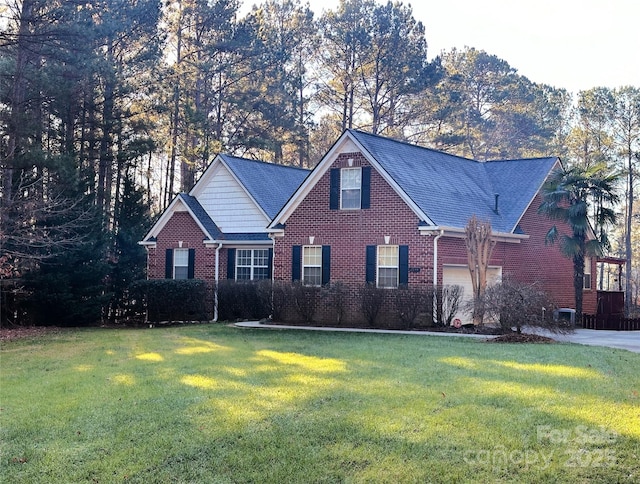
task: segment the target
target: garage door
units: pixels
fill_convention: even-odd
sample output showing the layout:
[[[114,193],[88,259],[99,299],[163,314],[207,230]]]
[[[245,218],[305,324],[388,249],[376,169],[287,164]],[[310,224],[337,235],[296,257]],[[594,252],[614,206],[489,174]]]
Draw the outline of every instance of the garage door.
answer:
[[[465,265],[443,265],[443,285],[460,285],[463,289],[463,302],[461,305],[462,307],[466,301],[472,300],[473,290],[469,268]],[[502,267],[498,266],[490,266],[487,271],[487,284],[490,285],[501,281],[502,277]],[[455,317],[460,318],[464,324],[472,322],[472,315],[460,309]]]

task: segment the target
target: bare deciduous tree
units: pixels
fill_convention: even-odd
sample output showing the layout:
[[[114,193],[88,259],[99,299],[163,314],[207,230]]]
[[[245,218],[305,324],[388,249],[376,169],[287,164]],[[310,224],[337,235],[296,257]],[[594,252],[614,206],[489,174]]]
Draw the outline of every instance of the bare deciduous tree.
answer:
[[[486,290],[487,282],[487,270],[492,251],[496,243],[492,238],[491,223],[479,221],[474,215],[469,221],[465,229],[465,239],[467,251],[468,264],[472,282],[474,307],[473,308],[473,321],[474,325],[482,325],[484,316],[483,303],[483,297]]]

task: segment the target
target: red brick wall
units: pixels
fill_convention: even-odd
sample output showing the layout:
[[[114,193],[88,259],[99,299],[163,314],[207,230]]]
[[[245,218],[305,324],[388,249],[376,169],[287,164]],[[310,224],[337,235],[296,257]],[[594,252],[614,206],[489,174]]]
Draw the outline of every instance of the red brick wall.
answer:
[[[433,236],[429,237],[419,234],[418,227],[419,219],[374,168],[371,173],[371,208],[360,210],[329,210],[330,173],[328,169],[287,221],[284,238],[276,238],[274,253],[274,280],[291,281],[291,263],[292,245],[309,245],[309,236],[315,237],[314,245],[331,245],[331,282],[340,281],[350,286],[362,286],[365,281],[365,251],[367,245],[383,245],[385,236],[390,236],[390,244],[409,245],[409,285],[431,284],[433,275]],[[552,223],[536,212],[541,200],[535,199],[519,224],[530,238],[518,244],[500,242],[495,246],[490,264],[503,266],[503,276],[512,276],[524,282],[540,281],[554,296],[560,307],[574,307],[572,262],[562,256],[558,246],[545,246],[544,237]],[[442,264],[467,264],[464,238],[441,237],[438,242],[438,284],[442,283]],[[367,160],[359,153],[342,153],[330,168],[346,168],[348,158],[354,159],[353,166],[368,166]],[[595,312],[596,294],[593,290],[584,292],[583,312]],[[595,261],[592,268],[595,288]]]
[[[541,281],[547,291],[554,295],[557,304],[561,307],[575,308],[575,301],[573,283],[573,262],[562,255],[559,244],[545,245],[545,236],[549,229],[555,224],[561,232],[566,234],[570,232],[568,226],[550,220],[546,217],[537,213],[538,208],[543,200],[537,195],[519,223],[526,235],[530,235],[529,239],[522,241],[518,250],[517,245],[510,250],[518,262],[515,269],[519,279],[526,282]],[[592,289],[583,291],[583,312],[595,314],[597,303],[597,296],[595,286],[596,267],[595,258],[591,262]]]
[[[360,210],[329,210],[329,170],[319,181],[286,222],[285,237],[276,239],[275,245],[274,272],[276,280],[291,281],[291,254],[293,245],[309,245],[309,236],[315,237],[314,245],[331,245],[331,278],[333,282],[340,281],[349,284],[365,284],[365,254],[367,245],[384,245],[386,236],[390,236],[390,244],[409,245],[409,266],[421,270],[409,273],[409,283],[430,283],[431,274],[429,263],[431,255],[426,246],[426,238],[418,233],[418,218],[374,169],[371,175],[371,208]],[[365,158],[359,153],[341,154],[332,167],[345,167],[348,158],[353,158],[355,166],[368,166]]]
[[[179,241],[182,241],[182,248],[195,248],[195,278],[211,281],[215,280],[215,247],[205,247],[203,240],[205,235],[190,215],[186,212],[175,212],[158,235],[155,248],[148,248],[148,279],[165,278],[165,255],[168,248],[179,248]],[[227,258],[226,249],[222,249],[220,255],[220,278],[226,278],[226,264]]]
[[[409,245],[409,267],[413,269],[409,274],[409,284],[430,284],[432,277],[432,246],[430,238],[420,235],[418,231],[419,219],[378,173],[374,168],[371,172],[371,203],[369,209],[355,210],[329,210],[330,171],[326,172],[286,222],[285,237],[275,239],[274,258],[274,280],[291,281],[292,245],[309,245],[309,236],[315,237],[314,245],[331,245],[331,279],[333,283],[340,281],[352,287],[365,285],[366,245],[385,245],[385,235],[390,237],[390,245]],[[353,166],[368,166],[366,159],[359,153],[341,154],[331,168],[346,168],[348,158],[354,159]]]
[[[545,235],[555,222],[551,221],[544,216],[536,213],[542,199],[538,195],[521,219],[520,226],[529,238],[523,240],[518,244],[500,242],[495,246],[489,265],[502,266],[503,278],[510,277],[526,283],[540,282],[546,291],[553,295],[554,300],[559,307],[575,308],[575,301],[573,285],[573,262],[562,255],[559,244],[545,246]],[[438,242],[438,284],[442,284],[442,264],[467,264],[467,259],[464,239],[441,237]],[[583,291],[583,312],[595,314],[597,299],[595,288],[595,260],[592,260],[592,290]],[[569,232],[567,227],[556,223],[559,229],[565,233]]]

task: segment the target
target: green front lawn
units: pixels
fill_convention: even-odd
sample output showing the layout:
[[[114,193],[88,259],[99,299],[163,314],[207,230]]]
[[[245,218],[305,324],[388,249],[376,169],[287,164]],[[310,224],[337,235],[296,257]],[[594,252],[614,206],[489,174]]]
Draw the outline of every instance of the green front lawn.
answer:
[[[150,329],[74,330],[44,337],[3,343],[0,353],[0,477],[3,482],[65,483],[72,482],[206,482],[393,482],[640,482],[640,355],[620,350],[564,344],[542,345],[500,345],[466,338],[255,330],[212,325]]]

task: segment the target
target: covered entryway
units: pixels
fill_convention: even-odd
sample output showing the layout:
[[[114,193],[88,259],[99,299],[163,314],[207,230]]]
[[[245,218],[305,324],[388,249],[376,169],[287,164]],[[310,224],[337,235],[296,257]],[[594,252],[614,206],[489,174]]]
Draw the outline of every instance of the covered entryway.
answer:
[[[468,301],[472,299],[473,291],[471,276],[467,265],[449,265],[445,264],[443,267],[443,285],[457,285],[463,287],[463,294],[461,306]],[[487,272],[487,284],[490,285],[501,282],[502,278],[502,266],[489,266]],[[459,310],[455,317],[460,318],[463,324],[472,324],[472,319],[471,314],[463,310]]]

